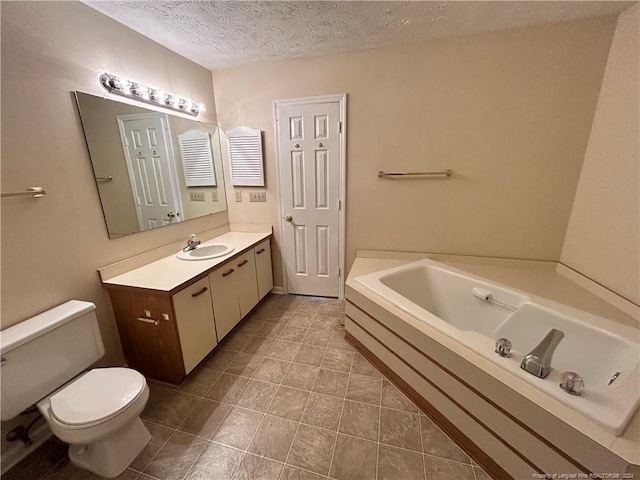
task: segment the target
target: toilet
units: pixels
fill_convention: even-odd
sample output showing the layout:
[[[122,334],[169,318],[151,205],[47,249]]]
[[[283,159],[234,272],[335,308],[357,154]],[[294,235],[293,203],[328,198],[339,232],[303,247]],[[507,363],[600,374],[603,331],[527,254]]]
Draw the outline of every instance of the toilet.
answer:
[[[149,397],[149,389],[143,376],[135,370],[120,367],[87,369],[105,354],[93,303],[72,300],[2,331],[0,339],[0,356],[2,379],[1,402],[1,420],[10,420],[35,404],[56,436],[68,444],[71,463],[105,477],[112,478],[121,474],[149,442],[152,437],[139,417]]]

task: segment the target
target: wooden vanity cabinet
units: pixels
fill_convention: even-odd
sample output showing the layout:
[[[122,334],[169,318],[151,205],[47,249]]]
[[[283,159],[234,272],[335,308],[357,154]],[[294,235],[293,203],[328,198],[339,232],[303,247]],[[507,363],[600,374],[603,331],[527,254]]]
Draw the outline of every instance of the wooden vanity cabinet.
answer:
[[[273,287],[269,238],[218,266],[205,276],[177,291],[167,292],[120,286],[108,286],[111,299],[126,360],[129,365],[151,378],[177,384],[210,353],[215,347],[257,304]]]

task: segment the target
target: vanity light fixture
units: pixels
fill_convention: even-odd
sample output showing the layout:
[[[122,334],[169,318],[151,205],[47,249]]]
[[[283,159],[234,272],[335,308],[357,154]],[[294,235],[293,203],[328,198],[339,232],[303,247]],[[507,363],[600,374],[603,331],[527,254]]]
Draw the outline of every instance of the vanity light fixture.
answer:
[[[206,111],[206,106],[202,103],[197,103],[181,97],[175,94],[170,94],[165,92],[161,89],[157,89],[143,84],[131,81],[125,77],[113,75],[105,72],[99,78],[101,84],[107,91],[143,102],[162,107],[174,110],[194,116]]]

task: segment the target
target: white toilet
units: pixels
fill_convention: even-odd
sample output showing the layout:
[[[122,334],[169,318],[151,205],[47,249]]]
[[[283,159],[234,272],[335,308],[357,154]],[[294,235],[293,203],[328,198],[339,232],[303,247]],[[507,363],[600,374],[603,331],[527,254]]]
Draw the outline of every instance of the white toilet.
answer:
[[[126,368],[100,368],[83,372],[105,354],[93,303],[72,300],[66,303],[2,331],[0,339],[0,354],[2,366],[1,420],[10,420],[35,403],[57,437],[70,444],[69,457],[73,464],[112,479],[123,472],[149,442],[151,436],[139,417],[148,400],[149,390],[144,377],[134,370]]]

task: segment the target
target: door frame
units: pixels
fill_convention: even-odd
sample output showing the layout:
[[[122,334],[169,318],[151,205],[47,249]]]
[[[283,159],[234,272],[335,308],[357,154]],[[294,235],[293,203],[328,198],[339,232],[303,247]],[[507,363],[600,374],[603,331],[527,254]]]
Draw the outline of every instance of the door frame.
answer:
[[[123,150],[132,193],[134,195],[137,191],[132,170],[132,164],[130,154],[126,144],[125,128],[124,123],[128,121],[143,120],[151,118],[160,118],[163,130],[163,140],[167,154],[169,163],[171,191],[174,201],[175,208],[182,215],[184,214],[180,193],[177,183],[178,181],[175,162],[175,155],[167,114],[159,112],[155,113],[147,113],[125,114],[116,116],[121,143]],[[135,204],[136,213],[140,230],[140,232],[147,231],[143,223],[141,210],[139,205]],[[182,216],[175,221],[178,223],[182,221]]]
[[[339,273],[338,277],[339,285],[339,299],[344,300],[346,274],[345,269],[345,246],[346,238],[345,234],[346,220],[346,136],[347,128],[346,115],[347,93],[279,100],[273,100],[274,129],[276,148],[277,176],[277,189],[279,198],[278,211],[280,219],[280,237],[283,248],[281,256],[283,283],[283,293],[288,294],[288,281],[286,267],[286,251],[287,247],[284,233],[286,226],[283,214],[285,208],[281,192],[282,178],[280,155],[279,120],[279,107],[324,103],[338,103],[340,113],[339,121],[341,125],[339,148],[340,153],[339,162],[339,173],[340,177],[339,186],[340,197],[339,220],[338,242],[339,248],[338,257]]]

